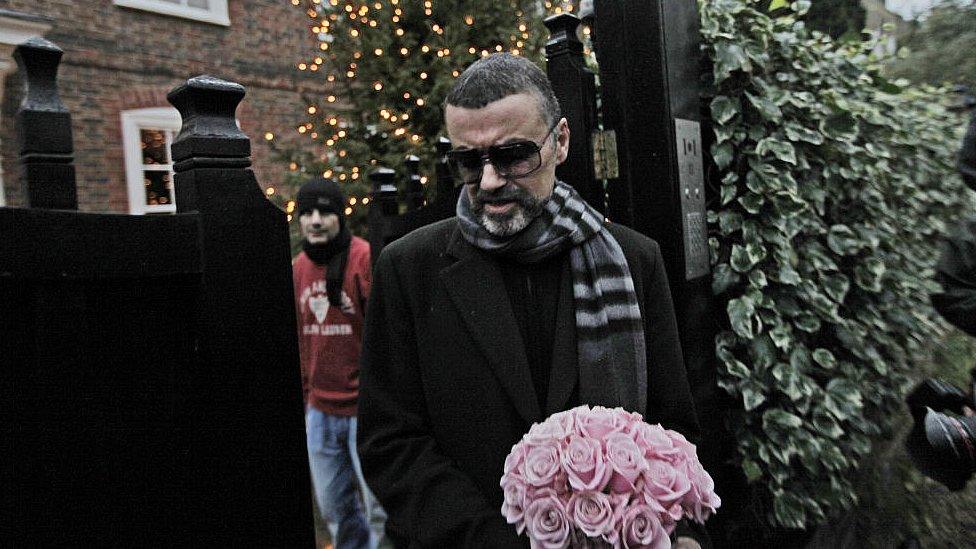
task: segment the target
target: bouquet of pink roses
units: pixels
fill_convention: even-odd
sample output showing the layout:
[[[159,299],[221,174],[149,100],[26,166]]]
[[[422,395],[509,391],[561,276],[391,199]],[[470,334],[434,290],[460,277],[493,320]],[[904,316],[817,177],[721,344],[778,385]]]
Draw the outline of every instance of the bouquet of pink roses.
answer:
[[[679,433],[645,423],[641,415],[614,408],[580,406],[571,410],[554,414],[541,423],[534,424],[520,442],[514,445],[506,461],[500,484],[504,492],[502,513],[508,522],[515,525],[519,535],[526,531],[533,548],[598,547],[667,548],[671,546],[670,536],[678,520],[687,517],[701,523],[721,505],[714,491],[714,483],[697,458],[695,446]]]

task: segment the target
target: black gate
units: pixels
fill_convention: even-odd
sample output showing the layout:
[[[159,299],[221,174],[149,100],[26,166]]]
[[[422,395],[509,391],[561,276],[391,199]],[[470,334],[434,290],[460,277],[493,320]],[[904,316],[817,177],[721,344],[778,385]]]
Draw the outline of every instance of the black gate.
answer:
[[[312,546],[314,542],[286,216],[266,200],[249,168],[250,142],[235,125],[235,109],[245,93],[241,86],[209,77],[192,78],[168,96],[183,118],[183,128],[172,148],[176,174],[177,215],[154,216],[78,213],[76,207],[70,116],[58,98],[55,76],[62,52],[44,39],[31,39],[14,52],[27,84],[17,123],[30,208],[0,208],[0,494],[0,545],[121,545]]]

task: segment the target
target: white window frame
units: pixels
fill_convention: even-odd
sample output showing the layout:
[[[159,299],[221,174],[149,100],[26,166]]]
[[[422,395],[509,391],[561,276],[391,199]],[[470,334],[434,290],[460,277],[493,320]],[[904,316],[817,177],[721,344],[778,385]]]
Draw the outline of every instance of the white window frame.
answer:
[[[172,213],[176,212],[175,189],[173,199],[168,205],[147,205],[143,171],[143,162],[140,129],[171,130],[175,136],[181,128],[181,118],[176,108],[166,107],[129,110],[121,112],[122,134],[130,214],[160,213]],[[170,166],[171,182],[173,182],[172,166]],[[168,141],[168,147],[172,143]]]
[[[189,19],[225,26],[229,26],[230,22],[228,10],[228,0],[209,0],[210,5],[209,9],[195,8],[184,5],[175,4],[161,0],[113,0],[115,5]]]

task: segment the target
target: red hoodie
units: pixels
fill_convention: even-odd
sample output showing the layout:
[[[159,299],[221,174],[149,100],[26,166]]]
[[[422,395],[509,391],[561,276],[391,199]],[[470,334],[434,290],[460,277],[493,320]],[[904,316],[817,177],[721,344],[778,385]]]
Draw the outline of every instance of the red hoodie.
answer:
[[[365,308],[371,285],[370,249],[368,243],[360,238],[353,236],[350,245],[346,271],[343,280],[342,307],[329,305],[326,291],[325,266],[317,265],[302,251],[293,262],[293,276],[296,304],[303,385],[306,403],[327,414],[343,416],[355,416],[357,411],[359,364]]]

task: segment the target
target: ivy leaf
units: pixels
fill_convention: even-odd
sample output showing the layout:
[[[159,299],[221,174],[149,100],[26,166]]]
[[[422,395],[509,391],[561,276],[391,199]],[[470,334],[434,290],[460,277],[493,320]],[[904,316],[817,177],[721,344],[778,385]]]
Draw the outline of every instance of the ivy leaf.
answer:
[[[776,359],[776,353],[771,341],[768,337],[761,335],[751,341],[749,347],[754,370],[761,372],[773,365]]]
[[[810,354],[806,346],[801,343],[797,343],[790,354],[790,366],[794,371],[802,372],[808,369],[810,362]]]
[[[777,408],[773,408],[763,412],[763,426],[764,430],[771,430],[796,429],[802,426],[803,422],[801,418],[782,409]]]
[[[775,123],[779,122],[782,118],[782,110],[772,101],[764,96],[756,96],[748,92],[744,92],[747,98],[765,120]]]
[[[790,141],[797,142],[802,141],[816,145],[821,145],[824,141],[822,134],[816,131],[804,127],[795,123],[787,123],[784,128],[787,137]]]
[[[765,397],[761,391],[752,384],[742,386],[743,407],[746,412],[751,411],[757,408],[765,402]]]
[[[756,263],[756,261],[753,256],[746,247],[738,244],[734,244],[730,256],[730,266],[736,271],[742,273],[749,271]]]
[[[741,110],[741,106],[738,100],[725,96],[719,95],[711,102],[711,113],[713,121],[720,125],[725,125],[735,117]]]
[[[784,322],[780,322],[769,331],[769,335],[775,346],[781,350],[786,350],[792,342],[792,334],[788,323]]]
[[[781,283],[789,285],[796,285],[800,283],[801,279],[799,275],[793,267],[787,263],[781,264],[777,278]]]
[[[737,195],[737,187],[733,184],[723,184],[721,187],[721,205],[724,206],[733,200],[734,200]]]
[[[845,275],[837,273],[832,275],[824,276],[822,280],[824,290],[832,299],[838,303],[843,303],[850,286],[850,281]]]
[[[852,140],[858,135],[857,123],[851,114],[846,112],[833,115],[821,121],[820,126],[821,133],[833,139],[848,141]]]
[[[723,263],[716,266],[713,271],[712,284],[712,289],[713,295],[720,295],[730,288],[737,284],[741,279],[740,275],[734,271],[728,264]]]
[[[731,143],[727,142],[715,143],[711,146],[710,151],[713,160],[717,168],[721,170],[725,169],[731,164],[733,157],[733,148]]]
[[[736,231],[740,230],[742,226],[742,215],[737,212],[729,210],[722,210],[718,215],[719,229],[722,236],[727,236]]]
[[[809,333],[814,333],[819,331],[821,324],[820,320],[814,315],[805,311],[799,315],[794,321],[796,327]]]
[[[752,317],[755,312],[755,304],[749,296],[745,295],[729,301],[727,311],[733,331],[740,336],[747,339],[752,339],[754,335],[752,321]]]
[[[826,391],[833,396],[837,396],[843,400],[859,406],[861,405],[861,394],[857,386],[852,380],[837,378],[830,381],[826,387]]]
[[[858,252],[862,244],[862,242],[853,231],[847,226],[842,224],[838,224],[830,227],[828,234],[828,247],[837,254],[844,255],[853,255]]]
[[[757,288],[763,288],[767,286],[768,282],[766,276],[764,272],[759,270],[754,270],[750,272],[748,277],[751,285]]]
[[[813,360],[822,367],[826,369],[831,370],[835,368],[837,363],[833,354],[830,350],[823,348],[818,348],[813,351],[812,356]]]
[[[789,493],[782,493],[775,497],[773,503],[773,513],[777,521],[785,527],[800,529],[804,527],[806,520],[806,513],[800,499]]]
[[[855,276],[855,283],[861,288],[873,292],[880,292],[882,288],[881,285],[881,280],[886,270],[884,263],[880,259],[874,258],[870,258],[854,266]]]
[[[751,72],[752,66],[743,48],[739,44],[731,42],[720,42],[715,45],[714,84],[720,84],[730,76],[733,71],[740,70],[747,72]]]
[[[765,200],[763,196],[752,192],[747,192],[746,194],[740,197],[738,201],[746,211],[752,214],[759,214],[763,205],[765,204]]]
[[[762,157],[767,151],[770,152],[778,159],[789,164],[796,165],[796,155],[794,147],[791,143],[777,139],[773,137],[766,137],[759,141],[756,146],[756,153]]]
[[[767,257],[767,252],[764,246],[758,242],[748,242],[746,245],[746,250],[753,265],[757,264]]]
[[[825,413],[818,413],[813,416],[813,425],[819,432],[830,438],[835,439],[839,438],[844,432],[835,420],[829,415]]]
[[[808,12],[812,5],[812,2],[809,0],[797,0],[790,5],[794,11],[800,16],[804,15]]]
[[[743,459],[742,464],[742,468],[748,482],[753,482],[761,478],[762,472],[759,466],[753,461],[749,459]]]
[[[779,388],[791,401],[795,402],[806,396],[801,381],[801,377],[799,373],[782,362],[773,369],[773,375],[779,382]]]
[[[750,377],[750,371],[746,365],[740,361],[734,359],[725,363],[728,373],[736,378],[747,379]]]
[[[775,207],[778,212],[785,216],[792,216],[801,213],[807,209],[807,202],[801,198],[795,191],[784,190],[776,193],[776,198]]]

